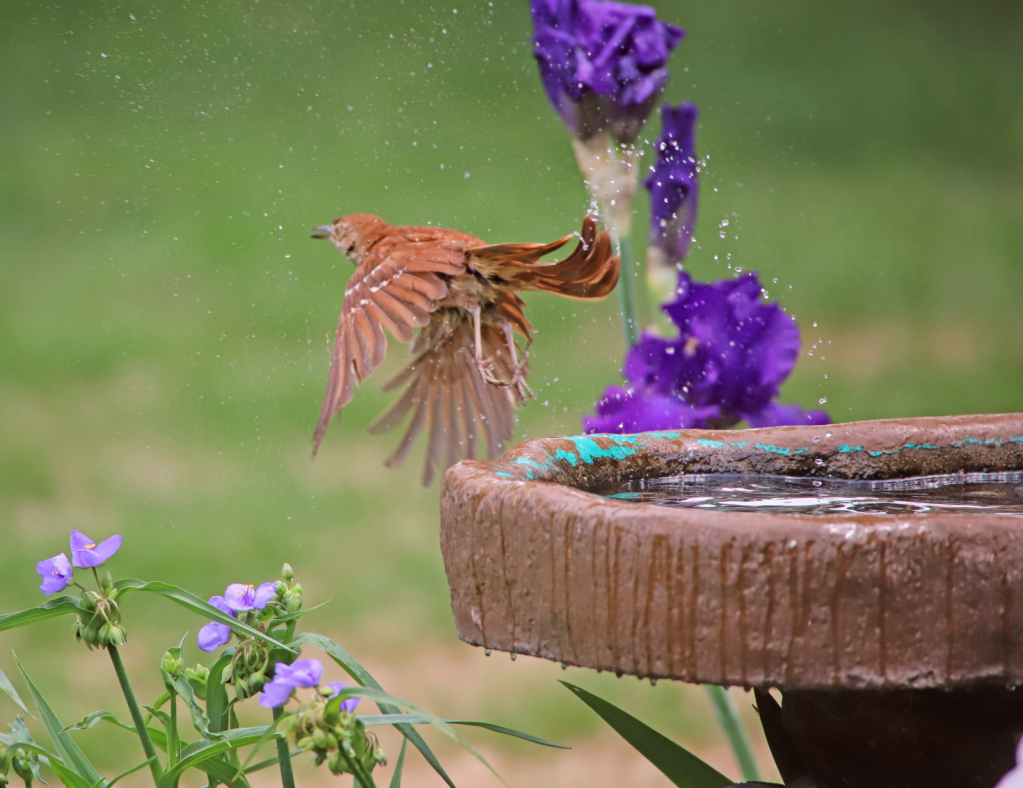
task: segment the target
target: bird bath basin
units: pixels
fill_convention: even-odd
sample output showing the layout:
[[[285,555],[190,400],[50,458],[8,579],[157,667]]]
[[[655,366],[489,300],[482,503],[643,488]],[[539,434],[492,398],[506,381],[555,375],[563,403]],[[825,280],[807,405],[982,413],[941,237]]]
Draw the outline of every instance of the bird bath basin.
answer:
[[[807,775],[818,788],[993,786],[1014,764],[1014,748],[1023,730],[1023,673],[1023,516],[985,510],[791,513],[674,508],[607,497],[627,482],[679,474],[734,473],[858,480],[884,480],[955,473],[999,473],[1023,470],[1023,414],[878,421],[737,431],[692,431],[541,439],[512,448],[500,462],[465,461],[449,469],[443,484],[441,541],[459,638],[478,646],[642,677],[782,690],[780,710],[767,693],[758,693],[761,719],[783,778],[788,782]]]

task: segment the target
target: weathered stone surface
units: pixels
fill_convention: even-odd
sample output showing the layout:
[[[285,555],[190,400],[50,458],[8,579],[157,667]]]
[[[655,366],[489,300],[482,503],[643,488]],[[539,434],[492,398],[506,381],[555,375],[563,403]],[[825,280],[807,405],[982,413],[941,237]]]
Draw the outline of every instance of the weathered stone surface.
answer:
[[[442,493],[442,546],[459,636],[472,644],[605,670],[698,682],[791,688],[874,688],[1014,685],[1023,682],[1023,519],[981,514],[877,515],[789,515],[673,509],[610,500],[591,493],[624,479],[687,472],[727,471],[864,478],[888,478],[949,472],[1023,470],[1023,414],[916,419],[739,431],[699,431],[543,439],[511,449],[500,462],[463,461],[447,472]]]

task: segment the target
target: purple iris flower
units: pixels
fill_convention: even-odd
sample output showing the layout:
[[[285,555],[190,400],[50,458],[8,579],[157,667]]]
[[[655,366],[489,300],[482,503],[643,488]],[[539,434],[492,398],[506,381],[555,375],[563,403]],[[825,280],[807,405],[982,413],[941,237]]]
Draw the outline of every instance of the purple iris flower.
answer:
[[[348,697],[340,703],[340,710],[345,712],[352,713],[362,699],[354,697]],[[327,687],[332,690],[331,698],[336,697],[342,690],[348,686],[341,681],[328,683]]]
[[[831,423],[827,413],[821,410],[805,411],[797,405],[783,405],[773,401],[795,364],[800,348],[799,328],[777,303],[765,303],[759,297],[763,292],[755,272],[712,283],[696,283],[684,272],[680,272],[675,300],[662,307],[679,329],[677,338],[664,339],[645,332],[639,342],[628,351],[623,371],[629,387],[609,386],[597,404],[595,417],[584,417],[584,431],[618,433],[673,429],[730,427],[743,420],[755,427]]]
[[[203,651],[211,652],[229,642],[231,635],[231,627],[221,622],[213,621],[201,628],[198,634],[198,645]],[[229,615],[236,617],[236,613],[228,604],[224,597],[219,595],[209,598],[209,604]]]
[[[667,62],[671,52],[686,34],[683,29],[657,19],[654,8],[604,0],[531,0],[530,6],[534,29],[534,51],[548,98],[567,126],[579,139],[586,140],[606,129],[621,143],[633,143],[663,90],[668,78]]]
[[[115,535],[98,544],[79,531],[73,530],[70,539],[70,548],[72,555],[72,566],[83,568],[90,568],[98,566],[113,556],[120,548],[123,538],[119,535]]]
[[[649,245],[662,251],[666,264],[672,265],[682,261],[686,255],[696,222],[698,190],[698,163],[694,145],[694,139],[699,110],[693,102],[684,102],[676,109],[665,103],[662,112],[663,130],[657,146],[657,158],[651,172],[642,183],[650,193],[651,205]]]
[[[323,670],[322,662],[315,659],[300,659],[291,665],[281,662],[275,664],[273,681],[265,684],[259,699],[260,704],[266,708],[275,708],[287,702],[295,688],[317,686],[322,678]]]
[[[37,571],[42,577],[41,591],[47,595],[63,590],[68,586],[72,579],[73,570],[65,554],[61,554],[37,563]]]
[[[225,592],[226,603],[235,611],[263,610],[276,591],[276,583],[269,582],[261,584],[258,588],[251,585],[238,583],[229,585]]]

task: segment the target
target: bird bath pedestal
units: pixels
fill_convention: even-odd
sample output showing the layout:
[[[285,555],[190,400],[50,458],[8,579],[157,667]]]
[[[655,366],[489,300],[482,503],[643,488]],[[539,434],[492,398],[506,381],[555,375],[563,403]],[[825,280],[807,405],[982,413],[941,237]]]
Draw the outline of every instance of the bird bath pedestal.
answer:
[[[762,722],[781,774],[789,782],[806,775],[819,788],[992,787],[1011,766],[1023,727],[1023,638],[1023,518],[983,513],[799,515],[669,508],[610,499],[595,493],[627,480],[685,473],[718,472],[879,479],[948,473],[1023,470],[1023,414],[913,419],[738,431],[693,431],[541,439],[512,448],[500,462],[465,461],[448,470],[442,491],[442,547],[459,638],[475,645],[635,676],[782,690],[780,710],[767,693],[758,694]]]

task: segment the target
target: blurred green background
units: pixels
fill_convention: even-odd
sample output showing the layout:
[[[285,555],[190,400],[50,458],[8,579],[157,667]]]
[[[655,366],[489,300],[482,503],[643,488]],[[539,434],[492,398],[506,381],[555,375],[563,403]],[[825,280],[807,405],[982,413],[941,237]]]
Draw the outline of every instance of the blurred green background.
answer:
[[[290,560],[311,602],[333,600],[306,622],[344,643],[393,691],[444,715],[486,719],[573,744],[573,751],[556,753],[482,734],[472,736],[514,785],[664,785],[664,781],[553,681],[562,675],[614,700],[737,775],[700,693],[682,685],[645,683],[477,651],[456,641],[438,544],[437,488],[421,489],[419,456],[397,471],[381,467],[395,438],[369,438],[363,429],[390,399],[378,391],[388,369],[363,386],[312,462],[310,446],[349,263],[327,244],[309,239],[309,228],[350,212],[375,212],[392,223],[441,224],[497,241],[548,241],[577,229],[588,202],[565,132],[542,93],[532,56],[526,3],[326,2],[7,2],[0,23],[0,552],[0,610],[40,603],[34,563],[65,548],[72,527],[94,536],[125,535],[114,574],[169,580],[207,597],[235,581],[262,582]],[[662,17],[689,30],[673,58],[666,99],[700,104],[701,215],[688,268],[701,279],[730,275],[726,265],[759,270],[769,292],[797,316],[807,351],[783,395],[808,407],[824,397],[835,421],[1023,409],[1023,70],[1020,57],[1023,6],[1015,2],[726,2],[655,3]],[[617,382],[622,348],[613,299],[590,306],[540,294],[527,297],[537,329],[531,381],[539,397],[521,410],[517,439],[574,432],[607,382]],[[67,723],[98,707],[124,713],[106,657],[73,645],[68,619],[0,636],[0,666],[10,674],[14,647]],[[131,637],[125,657],[145,691],[157,692],[156,663],[164,649],[203,623],[162,603],[133,598],[125,606]],[[80,735],[84,748],[110,772],[137,759],[128,734],[97,729]],[[441,747],[463,784],[494,785],[460,755]],[[645,193],[636,202],[637,245],[646,223]],[[440,784],[417,765],[413,785]],[[392,343],[390,370],[400,364],[404,349]],[[303,784],[328,779],[303,767]],[[656,116],[643,137],[656,140]],[[15,709],[0,697],[4,720]]]

